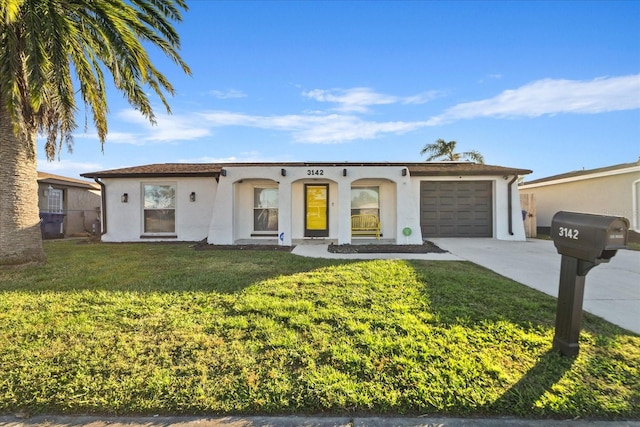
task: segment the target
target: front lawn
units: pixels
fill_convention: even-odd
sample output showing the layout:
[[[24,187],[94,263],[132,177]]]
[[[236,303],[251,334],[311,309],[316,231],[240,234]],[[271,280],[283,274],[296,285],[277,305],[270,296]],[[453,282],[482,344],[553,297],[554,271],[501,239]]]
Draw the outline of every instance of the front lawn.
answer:
[[[640,338],[591,315],[584,315],[580,355],[576,359],[562,357],[551,350],[556,300],[470,263],[385,260],[369,261],[339,261],[307,259],[284,252],[252,251],[196,251],[187,244],[80,244],[76,241],[55,241],[44,244],[50,261],[46,266],[19,270],[0,270],[0,414],[26,410],[32,413],[174,414],[343,414],[486,416],[640,418]]]

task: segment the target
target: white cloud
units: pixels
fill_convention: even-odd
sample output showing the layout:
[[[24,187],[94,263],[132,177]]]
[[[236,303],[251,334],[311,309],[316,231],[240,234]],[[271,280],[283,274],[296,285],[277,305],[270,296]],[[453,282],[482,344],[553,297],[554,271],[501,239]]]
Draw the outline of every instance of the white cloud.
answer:
[[[364,87],[359,87],[348,89],[335,89],[329,90],[315,89],[301,93],[306,97],[319,102],[326,102],[338,104],[334,109],[336,111],[345,112],[364,113],[369,111],[369,107],[377,105],[402,104],[423,104],[433,99],[438,96],[438,92],[434,91],[426,92],[407,97],[402,97],[377,93],[370,88]]]
[[[295,142],[312,143],[336,143],[362,139],[375,138],[387,133],[400,134],[428,125],[426,122],[385,122],[365,121],[356,116],[335,114],[323,115],[295,115],[273,116],[253,116],[237,113],[221,111],[214,112],[205,113],[201,116],[213,126],[239,126],[286,131],[291,132]]]
[[[263,162],[276,162],[293,161],[292,157],[272,157],[264,155],[258,151],[250,151],[246,152],[241,152],[238,156],[220,157],[215,157],[205,156],[196,158],[182,159],[177,162],[181,163],[240,163]]]
[[[209,91],[208,94],[218,99],[235,99],[244,98],[248,96],[243,92],[235,89],[229,89],[225,91],[215,90]]]
[[[210,136],[217,128],[232,127],[242,127],[278,131],[288,133],[294,142],[327,144],[377,138],[387,135],[399,135],[428,126],[435,126],[466,119],[486,117],[508,118],[513,117],[536,117],[563,113],[588,114],[640,108],[640,75],[608,77],[585,81],[544,79],[527,84],[519,88],[506,90],[492,98],[458,104],[425,121],[369,121],[362,115],[375,105],[400,104],[421,104],[442,95],[438,92],[427,92],[407,97],[380,94],[369,88],[323,90],[317,89],[302,93],[308,99],[336,104],[336,108],[329,111],[314,111],[297,114],[275,115],[255,115],[229,111],[207,111],[176,115],[158,114],[157,125],[153,126],[137,111],[129,109],[118,112],[115,117],[125,124],[120,124],[119,130],[132,123],[125,132],[109,132],[108,143],[148,144],[169,143],[201,139]],[[253,156],[246,156],[243,160],[231,159],[226,161],[253,161]],[[259,153],[254,160],[265,160]]]
[[[80,174],[83,173],[95,171],[103,169],[102,163],[86,162],[78,162],[62,159],[60,160],[48,161],[44,159],[38,159],[37,163],[37,167],[39,171],[65,176],[78,179],[81,179]]]
[[[309,126],[293,132],[294,139],[298,142],[313,143],[337,143],[356,140],[377,138],[385,134],[402,134],[417,129],[426,125],[425,122],[404,122],[400,121],[384,122],[366,121],[354,116],[331,115],[309,124]]]
[[[588,81],[564,80],[547,79],[536,81],[516,89],[504,91],[496,97],[484,100],[459,104],[446,110],[444,113],[429,120],[430,125],[436,125],[466,119],[481,117],[497,117],[501,118],[516,117],[535,117],[565,113],[586,114],[592,114],[640,108],[640,74],[620,77],[603,77]]]
[[[486,82],[488,80],[499,80],[503,78],[502,74],[496,73],[492,74],[490,74],[482,78],[477,82],[481,84],[482,84]]]
[[[375,105],[379,105],[392,104],[398,102],[398,98],[393,96],[385,95],[377,93],[368,88],[360,87],[361,88],[325,90],[317,89],[305,92],[302,95],[320,102],[326,102],[338,104],[335,110],[345,112],[364,112],[368,111],[369,107]]]
[[[442,96],[442,92],[433,90],[435,91],[429,91],[425,92],[415,95],[401,98],[401,104],[423,104]]]
[[[192,140],[204,137],[210,135],[210,129],[199,125],[197,117],[191,116],[168,114],[156,114],[156,124],[151,124],[141,113],[134,109],[126,109],[117,113],[117,117],[123,121],[137,125],[144,129],[145,133],[121,133],[115,132],[115,139],[110,131],[107,138],[109,142],[124,143],[128,143],[136,145],[143,145],[149,143],[167,143],[179,141]]]

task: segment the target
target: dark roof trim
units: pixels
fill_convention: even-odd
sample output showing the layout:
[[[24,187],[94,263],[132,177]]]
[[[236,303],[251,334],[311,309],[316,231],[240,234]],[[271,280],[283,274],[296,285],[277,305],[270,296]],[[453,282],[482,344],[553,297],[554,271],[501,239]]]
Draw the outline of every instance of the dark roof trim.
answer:
[[[48,173],[44,172],[37,172],[38,176],[37,181],[41,184],[47,184],[54,185],[62,187],[72,187],[88,189],[93,190],[99,190],[99,187],[95,183],[81,180]]]
[[[213,164],[196,164],[168,163],[166,164],[154,164],[101,171],[81,174],[81,176],[94,179],[99,178],[130,178],[175,177],[219,177],[222,166]]]
[[[555,181],[564,179],[584,177],[587,178],[591,175],[609,172],[614,172],[618,170],[623,171],[626,169],[632,168],[640,165],[640,160],[633,163],[626,163],[605,167],[587,170],[574,171],[529,181],[523,183],[523,186]]]
[[[105,171],[101,172],[97,172],[81,174],[81,176],[89,178],[151,178],[174,177],[218,177],[221,172],[147,172],[138,173],[134,172],[126,173],[116,173],[109,171]]]

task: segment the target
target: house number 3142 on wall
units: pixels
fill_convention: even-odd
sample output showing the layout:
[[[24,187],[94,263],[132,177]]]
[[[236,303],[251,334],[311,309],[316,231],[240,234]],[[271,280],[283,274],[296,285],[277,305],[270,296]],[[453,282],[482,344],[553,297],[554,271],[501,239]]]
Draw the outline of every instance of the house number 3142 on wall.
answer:
[[[324,170],[322,169],[311,169],[307,170],[307,175],[310,176],[314,175],[317,176],[323,176],[324,174]]]
[[[579,231],[578,229],[574,229],[565,227],[559,227],[559,236],[567,238],[576,240],[578,239]]]

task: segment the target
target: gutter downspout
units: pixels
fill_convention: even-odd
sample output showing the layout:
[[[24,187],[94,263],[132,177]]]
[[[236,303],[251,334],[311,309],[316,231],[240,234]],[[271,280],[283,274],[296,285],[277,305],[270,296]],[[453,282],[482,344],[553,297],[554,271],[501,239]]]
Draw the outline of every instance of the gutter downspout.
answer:
[[[517,175],[514,175],[513,179],[508,183],[508,229],[509,235],[513,236],[514,235],[513,228],[513,217],[512,213],[513,209],[512,202],[512,186],[516,181],[518,177]]]
[[[104,183],[97,178],[94,178],[94,181],[100,186],[101,190],[101,214],[102,218],[101,229],[101,236],[107,233],[107,221],[106,198],[106,188]]]

